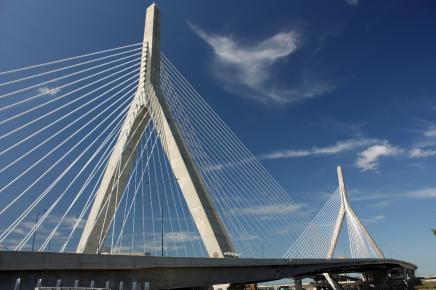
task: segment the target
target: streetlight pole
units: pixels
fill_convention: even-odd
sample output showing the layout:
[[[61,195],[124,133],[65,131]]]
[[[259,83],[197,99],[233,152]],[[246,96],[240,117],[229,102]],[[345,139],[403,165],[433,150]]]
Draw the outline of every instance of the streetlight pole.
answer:
[[[160,193],[161,197],[160,199],[161,203],[161,235],[161,252],[162,258],[164,255],[164,229],[163,212],[163,198],[162,193]]]
[[[163,190],[159,193],[160,197],[160,201],[161,217],[161,256],[164,256],[164,215],[163,198],[163,193],[162,195]],[[164,182],[163,181],[162,185],[165,186],[165,183],[169,182],[172,180],[168,180]],[[176,178],[175,178],[176,181],[180,179]]]
[[[47,211],[45,208],[44,210],[42,210],[39,212],[38,213],[36,217],[35,224],[35,226],[38,222],[40,214],[41,214]],[[31,249],[33,253],[34,250],[34,245],[36,233],[37,229],[36,231],[36,228],[33,234],[32,244],[32,248]]]
[[[261,240],[262,252],[262,258],[264,258],[264,249],[263,236],[261,236]]]

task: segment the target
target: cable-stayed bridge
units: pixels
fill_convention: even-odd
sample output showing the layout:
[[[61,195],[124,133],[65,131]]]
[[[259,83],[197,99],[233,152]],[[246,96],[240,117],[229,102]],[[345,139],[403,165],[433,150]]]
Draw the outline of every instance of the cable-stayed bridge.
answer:
[[[333,289],[340,289],[337,273],[362,273],[363,285],[382,288],[391,280],[405,282],[412,279],[416,266],[406,262],[384,258],[383,253],[349,204],[341,171],[338,167],[339,187],[314,219],[309,221],[301,208],[288,195],[160,50],[160,12],[154,3],[147,10],[143,42],[8,71],[0,72],[0,247],[0,289],[33,289],[37,287],[105,287],[109,289],[155,289],[199,287],[228,283],[233,287],[247,283],[295,277],[297,289],[304,277],[322,276]],[[345,219],[348,238],[349,259],[336,259],[334,254]]]

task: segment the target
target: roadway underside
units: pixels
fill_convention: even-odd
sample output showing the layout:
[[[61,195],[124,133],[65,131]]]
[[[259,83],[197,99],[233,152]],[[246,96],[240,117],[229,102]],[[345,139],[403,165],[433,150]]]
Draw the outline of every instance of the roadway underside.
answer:
[[[112,289],[118,289],[121,281],[124,285],[123,289],[131,289],[132,282],[143,285],[147,281],[151,289],[168,289],[194,287],[202,287],[216,284],[261,282],[293,277],[305,277],[325,273],[349,273],[388,272],[393,269],[399,269],[414,273],[416,266],[408,262],[391,259],[296,259],[292,260],[284,259],[235,259],[227,258],[221,259],[203,258],[139,256],[118,255],[26,252],[0,251],[0,289],[13,289],[19,278],[20,290],[34,289],[39,279],[44,286],[55,286],[58,282],[63,286],[72,286],[79,282],[79,286],[89,287],[92,282],[95,287],[105,287],[108,282]]]

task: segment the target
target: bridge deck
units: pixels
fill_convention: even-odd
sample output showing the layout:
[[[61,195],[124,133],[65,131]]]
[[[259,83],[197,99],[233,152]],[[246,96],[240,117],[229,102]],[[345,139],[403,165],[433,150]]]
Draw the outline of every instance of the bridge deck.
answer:
[[[312,275],[327,272],[331,273],[360,272],[397,268],[403,268],[414,272],[416,266],[408,262],[391,259],[298,259],[294,260],[280,259],[224,259],[202,258],[170,257],[83,254],[63,253],[17,252],[2,251],[0,255],[0,285],[6,279],[12,281],[20,277],[22,282],[31,284],[43,276],[47,284],[55,284],[58,279],[62,279],[63,283],[71,285],[75,280],[79,280],[86,284],[92,281],[102,284],[110,280],[114,285],[120,281],[148,281],[152,289],[192,287],[228,283],[261,282],[291,277]]]

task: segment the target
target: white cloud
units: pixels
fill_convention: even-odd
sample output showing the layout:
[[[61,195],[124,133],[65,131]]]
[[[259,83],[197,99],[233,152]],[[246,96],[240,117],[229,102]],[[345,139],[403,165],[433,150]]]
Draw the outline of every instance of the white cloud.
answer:
[[[46,86],[45,86],[37,89],[38,93],[40,94],[53,96],[57,94],[62,90],[58,87],[50,88]]]
[[[376,223],[381,221],[385,219],[385,216],[383,215],[379,215],[369,218],[363,219],[364,222],[369,223]]]
[[[359,0],[346,0],[346,3],[353,6],[357,6],[359,4]]]
[[[259,239],[259,236],[254,235],[246,233],[238,233],[238,235],[235,235],[230,238],[235,239],[239,239],[241,241],[247,241]]]
[[[341,153],[345,151],[349,151],[355,149],[372,144],[376,143],[378,141],[374,139],[348,139],[336,143],[332,145],[324,147],[314,147],[309,149],[299,150],[279,150],[264,154],[259,156],[259,159],[275,159],[294,158],[311,156],[318,155],[331,155]]]
[[[409,156],[412,158],[422,158],[427,157],[436,156],[436,149],[430,149],[418,148],[414,148],[409,151]]]
[[[256,86],[267,78],[267,74],[262,70],[273,64],[282,58],[287,56],[297,49],[297,37],[294,31],[279,33],[270,38],[250,47],[244,47],[235,42],[231,37],[210,35],[205,32],[195,25],[190,25],[193,30],[212,47],[218,59],[225,63],[234,65],[238,68],[240,72],[239,76],[241,81],[248,86]]]
[[[301,84],[291,88],[280,88],[272,85],[271,76],[272,71],[275,64],[292,54],[297,49],[299,41],[297,33],[293,31],[280,32],[269,38],[260,42],[250,45],[243,45],[232,37],[228,36],[208,34],[196,25],[190,24],[191,29],[199,36],[211,46],[215,54],[215,72],[218,77],[226,83],[230,90],[263,102],[287,103],[299,101],[321,95],[335,88],[331,83],[315,81],[306,76],[301,78]]]
[[[427,188],[419,190],[411,191],[407,192],[403,194],[404,196],[412,198],[421,199],[436,198],[436,187],[432,187],[434,188]]]
[[[384,208],[392,204],[393,202],[393,200],[389,199],[391,200],[386,199],[384,200],[378,201],[370,205],[371,207],[380,208]]]
[[[399,200],[408,199],[431,199],[436,198],[436,187],[429,187],[425,188],[412,190],[400,192],[393,192],[387,193],[385,192],[360,194],[357,196],[351,196],[351,202],[363,202],[366,204],[370,202],[374,202],[371,205],[372,207],[381,208],[388,206]]]
[[[379,164],[379,160],[381,157],[394,156],[399,155],[402,151],[400,148],[393,146],[386,142],[382,143],[384,144],[379,144],[373,145],[369,147],[363,151],[359,153],[356,162],[356,166],[364,171],[373,170],[377,171]]]
[[[172,242],[182,242],[195,241],[200,239],[200,238],[196,233],[184,231],[179,231],[181,232],[169,232],[165,233],[165,239]]]
[[[52,240],[56,239],[60,239],[66,236],[62,235],[62,231],[68,231],[72,229],[76,225],[77,221],[78,223],[76,227],[78,229],[84,228],[85,224],[85,220],[78,221],[78,218],[71,216],[66,216],[63,220],[60,227],[58,229],[54,234]],[[40,225],[36,231],[43,236],[48,236],[56,225],[60,222],[62,216],[54,215],[48,215],[45,219]],[[14,234],[27,235],[29,231],[35,227],[35,221],[27,221],[19,224],[13,231]]]
[[[421,133],[423,137],[419,142],[417,142],[409,149],[408,154],[410,158],[423,158],[427,157],[436,156],[436,125],[434,124],[430,124],[427,128],[422,131]]]
[[[425,136],[428,137],[436,137],[436,126],[434,125],[433,125],[429,127],[424,133]]]
[[[276,204],[264,205],[249,207],[241,208],[236,210],[238,215],[246,215],[265,216],[284,215],[293,213],[302,208],[302,204],[294,204],[288,203],[290,204]]]
[[[144,255],[144,250],[147,255],[160,253],[162,246],[160,240],[156,241],[150,240],[146,245],[145,250],[141,243],[137,243],[133,245],[133,251],[131,246],[117,246],[114,251],[113,255],[136,255],[140,256]],[[182,253],[183,250],[186,249],[184,245],[180,244],[168,243],[164,242],[163,248],[165,253],[176,252],[173,254],[178,254],[178,252]],[[107,246],[108,247],[103,247],[103,252],[109,252],[111,247]]]
[[[252,163],[256,163],[258,161],[254,158],[246,158],[242,159],[236,160],[220,163],[210,164],[206,166],[205,166],[201,169],[207,172],[219,171],[232,168],[234,169],[239,168],[243,168],[248,164]]]
[[[226,167],[233,166],[233,163],[229,163],[223,164],[225,163],[222,163],[218,164],[213,164],[205,166],[201,169],[204,170],[206,172],[211,172],[224,170]]]

